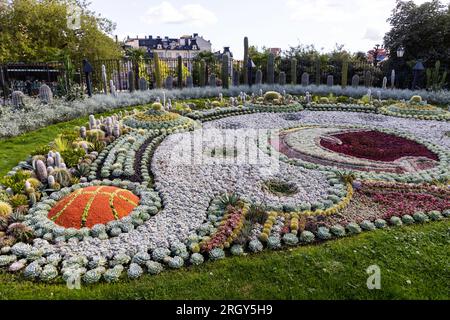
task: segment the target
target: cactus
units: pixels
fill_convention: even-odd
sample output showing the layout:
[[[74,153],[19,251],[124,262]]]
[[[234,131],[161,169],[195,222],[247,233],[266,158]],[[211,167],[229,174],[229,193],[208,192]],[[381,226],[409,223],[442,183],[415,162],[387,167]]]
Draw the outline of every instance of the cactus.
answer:
[[[0,216],[6,217],[10,215],[13,211],[12,207],[8,203],[1,201],[0,202]]]
[[[233,75],[232,80],[233,86],[239,86],[239,74],[238,70],[234,69],[233,70]]]
[[[157,88],[162,88],[163,84],[163,78],[161,72],[161,66],[159,57],[158,53],[154,52],[153,54],[154,64],[154,76],[156,87]]]
[[[433,91],[437,91],[442,89],[445,83],[447,75],[447,71],[443,71],[442,77],[440,74],[440,70],[441,64],[439,60],[435,62],[435,65],[434,70],[429,68],[426,70],[427,84],[427,88],[432,90]]]
[[[180,56],[178,56],[177,61],[177,86],[180,90],[182,88],[183,78],[182,69],[183,71],[183,66],[182,57]]]
[[[270,84],[274,84],[275,70],[274,60],[275,58],[273,53],[269,53],[267,64],[267,83]]]
[[[51,104],[53,101],[53,94],[49,86],[45,84],[43,84],[39,89],[39,98],[42,104]]]
[[[297,60],[296,58],[292,58],[291,61],[291,83],[292,85],[296,85],[297,83]]]
[[[110,83],[110,93],[115,97],[117,97],[116,85],[115,87],[114,82],[111,78]]]
[[[193,80],[192,76],[188,75],[186,78],[186,84],[187,88],[193,88]]]
[[[35,163],[35,168],[36,166],[35,172],[38,179],[42,182],[46,182],[47,180],[48,174],[46,164],[41,160],[37,160]]]
[[[377,95],[378,101],[381,101],[382,99],[381,91],[379,90],[377,90]]]
[[[212,87],[216,87],[216,76],[215,74],[211,74],[209,78],[209,86]]]
[[[98,128],[97,127],[96,120],[94,115],[90,115],[89,118],[89,130],[93,130]]]
[[[84,139],[86,138],[86,127],[82,126],[81,128],[80,126],[80,137]]]
[[[384,78],[383,76],[382,89],[386,89],[387,88],[387,84],[388,80],[386,76]]]
[[[352,78],[352,86],[353,88],[357,88],[358,87],[360,82],[360,78],[359,75],[355,74]]]
[[[302,86],[308,86],[309,84],[309,74],[306,72],[304,72],[301,77],[301,82]]]
[[[224,89],[228,89],[229,87],[229,58],[227,54],[224,54],[222,60],[222,86]]]
[[[248,86],[249,82],[247,71],[247,65],[249,58],[249,46],[248,37],[245,37],[244,40],[244,58],[243,63],[244,69],[243,67],[244,73],[244,84]]]
[[[57,183],[63,187],[67,187],[70,186],[72,178],[71,174],[70,173],[67,169],[57,168],[58,169],[54,169],[54,170],[51,174],[54,178],[56,183]]]
[[[165,82],[165,88],[169,90],[172,90],[173,86],[173,77],[169,75],[166,79]]]
[[[12,94],[12,103],[13,107],[17,109],[21,108],[25,106],[24,101],[24,96],[23,92],[19,91],[13,91]]]
[[[328,75],[327,78],[327,85],[328,87],[332,87],[334,84],[334,79],[333,75]]]
[[[391,89],[394,89],[395,87],[395,82],[396,74],[395,70],[392,70],[391,73]]]
[[[349,64],[347,59],[344,59],[342,66],[341,84],[342,89],[343,88],[347,87],[348,81],[348,70]]]
[[[256,72],[255,79],[255,84],[257,85],[261,85],[262,83],[262,72],[259,68]]]
[[[59,152],[56,152],[54,157],[55,161],[55,165],[58,169],[59,168],[62,166],[63,162],[63,160]]]
[[[321,62],[319,56],[316,60],[316,68],[315,66],[316,77],[315,82],[318,87],[321,83]]]
[[[114,137],[118,138],[120,135],[120,127],[119,123],[115,123],[113,127],[112,134]]]
[[[199,76],[199,85],[202,87],[206,86],[206,63],[203,59],[200,61]]]
[[[285,72],[280,72],[279,79],[279,85],[284,86],[286,85],[286,76]]]
[[[134,92],[135,90],[135,75],[133,71],[131,69],[128,73],[128,78],[129,90],[130,92]]]
[[[104,64],[102,64],[101,69],[102,81],[104,94],[107,95],[108,93],[107,83],[107,79],[106,68]]]
[[[370,71],[366,71],[364,77],[364,82],[366,87],[371,87],[372,85],[372,75]]]
[[[305,99],[306,103],[309,104],[312,102],[312,97],[310,93],[308,92],[306,92]]]
[[[148,83],[146,79],[144,78],[140,78],[139,81],[139,90],[142,91],[147,91],[149,87],[148,88]]]

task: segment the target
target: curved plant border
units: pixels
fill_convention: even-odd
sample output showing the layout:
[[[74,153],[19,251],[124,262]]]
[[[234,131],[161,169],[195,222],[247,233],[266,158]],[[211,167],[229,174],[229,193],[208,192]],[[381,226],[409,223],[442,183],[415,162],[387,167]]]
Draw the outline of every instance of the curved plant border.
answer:
[[[117,237],[121,233],[127,233],[151,218],[151,216],[157,214],[161,207],[161,200],[156,192],[138,183],[118,179],[116,180],[96,180],[89,182],[76,184],[52,193],[50,196],[43,199],[29,210],[25,218],[24,224],[27,225],[33,229],[36,237],[41,237],[48,241],[54,240],[55,242],[66,241],[72,238],[82,239],[89,236],[103,240],[113,237]],[[138,206],[128,215],[119,220],[115,220],[111,221],[106,224],[99,224],[95,225],[91,228],[83,228],[79,229],[71,228],[65,228],[56,224],[55,222],[48,218],[48,213],[57,202],[73,192],[91,186],[112,186],[128,190],[140,198]],[[119,233],[117,229],[113,231],[116,228],[121,228]],[[131,228],[130,224],[134,225]]]
[[[443,114],[435,114],[437,115],[429,114],[409,114],[400,112],[396,112],[389,109],[391,107],[395,106],[395,103],[394,105],[388,106],[384,106],[379,109],[381,114],[388,115],[386,116],[391,116],[405,118],[412,118],[420,120],[425,120],[446,121],[450,121],[450,112],[444,111]]]
[[[434,180],[448,179],[450,175],[450,152],[443,148],[434,144],[407,133],[372,126],[342,125],[332,125],[305,124],[300,126],[292,126],[279,131],[283,131],[305,127],[332,127],[346,129],[367,129],[374,130],[394,135],[412,140],[424,145],[430,150],[436,153],[439,158],[439,165],[435,168],[421,171],[417,173],[408,173],[400,174],[385,172],[380,173],[359,171],[337,167],[326,166],[304,161],[300,159],[292,159],[279,152],[261,135],[260,140],[266,144],[259,147],[265,152],[272,154],[278,154],[280,160],[293,165],[298,165],[308,169],[313,169],[325,171],[330,171],[341,174],[353,174],[360,179],[377,180],[417,183],[430,183]]]

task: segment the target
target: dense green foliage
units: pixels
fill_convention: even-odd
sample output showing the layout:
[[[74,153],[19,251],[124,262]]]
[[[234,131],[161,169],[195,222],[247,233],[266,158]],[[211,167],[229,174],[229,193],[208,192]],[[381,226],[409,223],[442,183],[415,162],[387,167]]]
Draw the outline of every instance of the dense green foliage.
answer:
[[[116,58],[121,55],[119,47],[110,36],[115,27],[113,23],[107,19],[101,17],[88,9],[88,3],[82,0],[63,0],[59,1],[47,0],[16,0],[12,1],[0,0],[0,44],[0,61],[24,61],[29,62],[40,61],[60,61],[67,55],[74,61],[80,61],[86,57],[91,60],[101,59]],[[82,9],[81,20],[81,28],[77,30],[69,29],[67,21],[69,5],[79,5]]]

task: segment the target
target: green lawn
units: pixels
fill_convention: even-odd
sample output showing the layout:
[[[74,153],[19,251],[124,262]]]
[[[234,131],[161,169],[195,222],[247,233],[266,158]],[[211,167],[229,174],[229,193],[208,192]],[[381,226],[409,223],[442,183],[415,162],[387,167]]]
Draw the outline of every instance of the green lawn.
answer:
[[[157,276],[145,276],[136,281],[123,280],[115,284],[100,284],[81,288],[80,290],[69,290],[62,284],[36,284],[11,275],[0,274],[0,299],[449,299],[448,290],[450,283],[449,257],[450,247],[450,222],[448,221],[370,232],[354,237],[333,241],[317,246],[300,247],[292,250],[276,252],[267,252],[253,256],[228,258],[224,260],[178,271],[169,271]],[[366,286],[366,268],[376,263],[381,269],[381,290],[368,290]]]

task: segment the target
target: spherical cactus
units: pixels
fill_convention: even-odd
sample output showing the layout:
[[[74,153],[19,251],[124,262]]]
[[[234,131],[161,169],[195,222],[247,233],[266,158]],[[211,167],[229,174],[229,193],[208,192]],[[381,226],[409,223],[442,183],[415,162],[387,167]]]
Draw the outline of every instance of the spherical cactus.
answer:
[[[152,104],[151,107],[153,110],[157,111],[161,111],[163,108],[162,104],[160,102],[156,102]]]
[[[44,84],[39,88],[39,98],[42,104],[51,104],[53,101],[53,94],[51,89],[48,85]]]
[[[281,95],[277,92],[273,91],[269,91],[264,94],[264,101],[269,102],[271,102],[275,100],[279,100],[281,99]]]
[[[86,127],[82,126],[81,128],[80,126],[80,137],[84,139],[86,138]]]
[[[418,95],[414,95],[416,96],[412,96],[410,100],[411,103],[415,103],[418,104],[422,102],[422,97]]]
[[[17,109],[21,108],[25,106],[24,99],[25,96],[23,92],[19,91],[13,91],[12,94],[11,99],[12,97],[12,103],[13,107]]]
[[[0,202],[0,218],[1,216],[6,217],[8,217],[13,211],[12,207],[8,203],[1,201]]]
[[[55,168],[51,174],[54,177],[55,181],[55,182],[64,187],[66,187],[70,186],[72,177],[70,173],[67,169],[57,168],[56,170]]]

